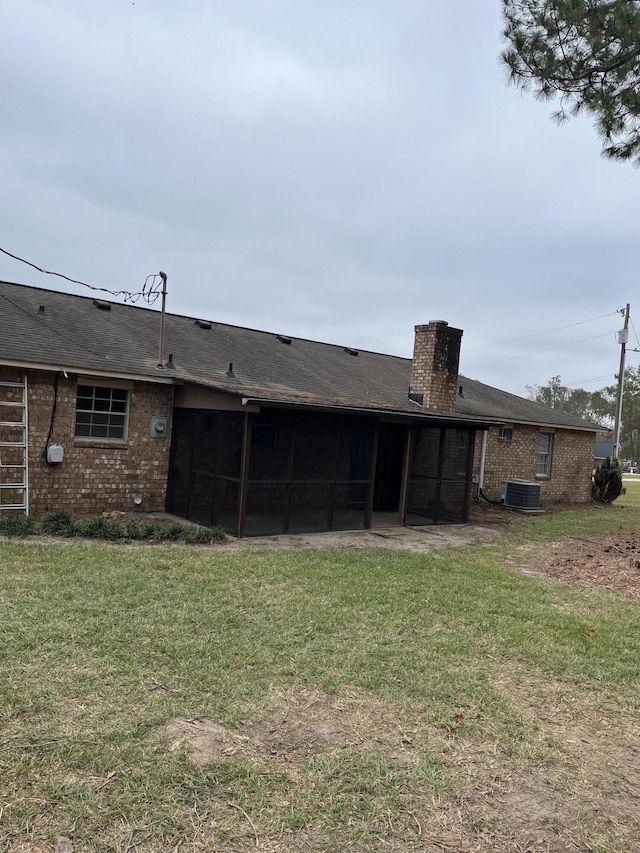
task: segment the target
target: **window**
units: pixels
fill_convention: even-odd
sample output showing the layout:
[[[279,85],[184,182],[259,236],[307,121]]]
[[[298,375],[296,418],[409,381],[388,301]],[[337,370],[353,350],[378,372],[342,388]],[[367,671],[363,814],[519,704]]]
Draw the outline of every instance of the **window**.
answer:
[[[122,440],[126,439],[129,393],[126,389],[86,385],[78,385],[76,409],[75,436],[79,438]]]
[[[457,457],[456,472],[458,476],[465,477],[467,474],[467,468],[469,452],[470,431],[463,429],[456,430],[457,436]]]
[[[538,433],[538,445],[536,471],[536,476],[549,476],[551,472],[551,463],[553,440],[553,434],[549,433]]]
[[[512,428],[506,427],[502,427],[498,429],[498,436],[499,440],[511,441],[513,436]]]

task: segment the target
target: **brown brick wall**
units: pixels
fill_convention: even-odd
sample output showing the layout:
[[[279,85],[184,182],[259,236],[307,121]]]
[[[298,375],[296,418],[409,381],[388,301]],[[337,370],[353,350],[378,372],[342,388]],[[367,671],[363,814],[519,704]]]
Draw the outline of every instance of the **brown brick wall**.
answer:
[[[513,436],[511,440],[500,439],[497,426],[490,429],[487,443],[483,490],[488,499],[499,500],[501,481],[508,479],[522,479],[541,483],[541,503],[576,502],[588,502],[591,496],[591,478],[595,440],[595,435],[591,433],[561,429],[556,429],[554,435],[550,477],[536,477],[538,432],[553,432],[553,430],[524,425],[512,425]],[[474,473],[479,474],[482,434],[479,430],[476,439],[476,448],[474,460]]]
[[[455,411],[456,399],[458,391],[458,372],[462,330],[449,327],[445,321],[437,321],[415,327],[414,346],[410,384],[410,393],[424,395],[423,407],[432,410],[451,413]]]
[[[75,440],[75,410],[77,387],[77,378],[59,376],[57,406],[50,442],[60,444],[64,449],[64,462],[52,467],[43,460],[43,452],[51,422],[54,394],[55,372],[29,370],[27,374],[28,388],[30,512],[34,514],[52,510],[65,509],[74,514],[90,514],[113,510],[126,511],[134,510],[133,494],[142,494],[141,511],[164,510],[170,445],[173,387],[133,381],[130,396],[127,441]],[[152,416],[167,417],[169,428],[167,438],[157,439],[150,436],[150,420]],[[20,382],[25,372],[21,370],[0,367],[0,380]],[[91,379],[85,379],[84,384],[91,384]]]

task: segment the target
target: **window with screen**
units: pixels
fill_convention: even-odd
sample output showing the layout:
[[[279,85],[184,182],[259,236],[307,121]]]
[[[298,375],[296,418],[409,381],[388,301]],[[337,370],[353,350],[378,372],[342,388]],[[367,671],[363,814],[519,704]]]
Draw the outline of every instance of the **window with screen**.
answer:
[[[80,438],[87,438],[111,440],[125,440],[127,436],[127,424],[129,401],[129,392],[121,388],[105,387],[89,385],[79,385],[77,392],[75,430],[75,437]]]

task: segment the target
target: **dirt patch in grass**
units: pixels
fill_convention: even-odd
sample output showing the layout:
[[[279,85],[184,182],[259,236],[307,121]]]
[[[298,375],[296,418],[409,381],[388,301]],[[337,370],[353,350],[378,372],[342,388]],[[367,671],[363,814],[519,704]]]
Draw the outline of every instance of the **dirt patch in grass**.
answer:
[[[311,687],[270,689],[264,709],[232,729],[206,718],[179,718],[168,726],[166,733],[171,739],[171,750],[186,748],[195,764],[204,766],[238,756],[257,758],[290,766],[303,763],[319,753],[347,747],[369,749],[381,746],[393,757],[408,755],[415,751],[416,728],[400,723],[397,708],[376,700],[357,688],[350,688],[333,695]],[[427,746],[428,739],[426,729],[422,733],[422,746]],[[432,738],[436,738],[435,729],[430,733]]]
[[[533,555],[521,555],[511,560],[511,564],[526,572],[554,578],[561,581],[612,590],[632,598],[640,599],[640,534],[627,534],[587,538],[568,536],[565,540],[545,546],[544,551]]]
[[[205,718],[180,718],[164,729],[173,750],[186,749],[194,763],[204,769],[228,761],[247,762],[268,772],[275,764],[287,772],[291,785],[304,788],[320,755],[340,766],[340,756],[380,751],[391,764],[417,767],[424,753],[437,754],[451,786],[421,783],[404,802],[371,817],[357,839],[357,819],[351,828],[310,826],[297,830],[281,825],[278,833],[261,814],[250,814],[230,800],[225,804],[237,831],[245,834],[247,848],[283,853],[294,851],[365,850],[420,851],[557,853],[599,850],[605,853],[640,850],[640,730],[634,725],[603,723],[598,709],[582,707],[579,721],[573,720],[568,703],[565,712],[550,713],[549,699],[533,685],[506,678],[501,688],[523,713],[538,722],[541,751],[538,760],[508,755],[490,743],[477,741],[461,728],[448,734],[408,716],[390,703],[384,703],[353,687],[332,696],[306,686],[272,690],[264,707],[234,729]]]

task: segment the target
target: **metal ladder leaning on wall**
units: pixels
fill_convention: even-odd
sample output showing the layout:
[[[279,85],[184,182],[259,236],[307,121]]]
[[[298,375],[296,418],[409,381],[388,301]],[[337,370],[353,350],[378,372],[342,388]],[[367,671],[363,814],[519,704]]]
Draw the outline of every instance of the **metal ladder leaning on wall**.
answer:
[[[0,514],[7,511],[28,514],[29,510],[28,479],[28,415],[27,380],[25,376],[22,382],[0,381]]]

